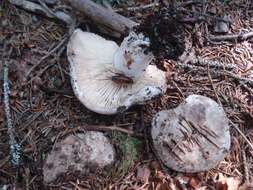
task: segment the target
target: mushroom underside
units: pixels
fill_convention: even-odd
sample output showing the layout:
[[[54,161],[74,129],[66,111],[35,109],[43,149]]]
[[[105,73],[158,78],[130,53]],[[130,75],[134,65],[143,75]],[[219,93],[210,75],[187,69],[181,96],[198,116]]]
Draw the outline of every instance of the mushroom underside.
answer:
[[[165,73],[159,70],[153,65],[148,66],[145,71],[144,76],[135,80],[125,77],[115,69],[112,63],[114,55],[118,48],[115,42],[109,41],[101,37],[94,34],[77,30],[72,36],[68,45],[68,57],[70,64],[70,73],[72,80],[72,86],[75,94],[82,103],[89,109],[102,114],[115,114],[122,106],[126,109],[135,104],[140,104],[164,92],[166,85]],[[90,43],[92,42],[91,47]]]

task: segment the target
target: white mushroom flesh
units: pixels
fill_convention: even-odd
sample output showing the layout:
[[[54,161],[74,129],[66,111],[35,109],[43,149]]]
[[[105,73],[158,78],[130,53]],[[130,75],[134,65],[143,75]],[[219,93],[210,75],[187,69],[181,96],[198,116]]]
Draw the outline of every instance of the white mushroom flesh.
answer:
[[[114,56],[113,63],[115,68],[126,76],[133,78],[131,79],[136,79],[142,77],[145,72],[147,67],[153,59],[153,55],[148,49],[150,45],[149,39],[142,34],[136,34],[135,32],[131,32],[123,41],[120,46],[116,52]]]

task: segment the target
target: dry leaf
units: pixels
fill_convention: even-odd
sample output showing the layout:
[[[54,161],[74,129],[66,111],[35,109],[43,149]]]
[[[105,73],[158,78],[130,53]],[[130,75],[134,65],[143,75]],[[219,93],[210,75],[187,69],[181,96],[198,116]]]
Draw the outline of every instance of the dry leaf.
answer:
[[[200,182],[199,180],[193,177],[189,179],[188,184],[191,188],[196,189]]]
[[[156,190],[172,190],[168,184],[166,183],[161,183],[157,184],[157,185],[155,189]]]
[[[238,190],[239,185],[241,181],[241,180],[235,177],[226,177],[222,175],[224,174],[219,173],[215,178],[215,186],[216,190]]]
[[[159,181],[164,182],[166,179],[166,175],[161,171],[157,171],[155,177],[156,175],[156,177]]]

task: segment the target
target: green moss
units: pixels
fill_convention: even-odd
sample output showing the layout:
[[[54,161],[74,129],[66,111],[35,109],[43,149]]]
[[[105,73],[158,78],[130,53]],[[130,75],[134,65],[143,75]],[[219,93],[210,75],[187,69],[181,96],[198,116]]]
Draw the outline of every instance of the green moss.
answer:
[[[120,161],[117,168],[117,174],[124,175],[134,163],[136,161],[139,159],[139,151],[140,153],[142,142],[137,139],[133,137],[130,137],[126,135],[119,132],[113,132],[112,136],[112,140],[113,142],[116,146],[117,147],[120,154]]]

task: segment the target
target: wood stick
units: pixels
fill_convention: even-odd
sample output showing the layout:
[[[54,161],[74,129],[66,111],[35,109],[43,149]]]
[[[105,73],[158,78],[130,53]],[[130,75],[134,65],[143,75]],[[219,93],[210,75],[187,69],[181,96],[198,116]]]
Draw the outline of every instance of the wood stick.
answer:
[[[107,9],[89,0],[67,0],[73,8],[74,8],[82,12],[88,17],[95,22],[102,25],[114,30],[115,31],[119,32],[120,34],[124,34],[132,28],[138,24],[135,22],[117,13],[113,12],[113,10],[109,9]]]
[[[153,3],[148,4],[146,5],[141,6],[129,7],[125,8],[121,8],[114,10],[117,12],[121,12],[126,11],[124,10],[135,12],[133,11],[138,11],[142,10],[140,11],[147,9],[153,8],[154,7],[159,6],[159,3],[155,2]]]
[[[52,19],[56,19],[62,22],[67,24],[68,25],[72,24],[73,20],[70,16],[63,12],[62,11],[50,12],[43,7],[39,4],[26,0],[9,0],[10,3],[23,9],[27,11],[32,12],[36,14],[39,14]]]
[[[136,133],[134,131],[120,127],[114,125],[110,126],[96,125],[89,125],[85,126],[80,126],[79,129],[82,129],[88,131],[104,131],[102,132],[111,131],[116,131],[124,133],[130,136],[138,137],[139,138],[143,138],[144,136],[142,134]]]
[[[68,39],[68,35],[65,35],[58,44],[59,45],[55,45],[57,46],[55,47],[49,52],[44,56],[35,64],[30,68],[26,75],[26,77],[28,77],[34,69],[38,67],[43,61],[53,54],[59,49],[63,46],[64,46]]]
[[[230,123],[237,131],[243,138],[245,141],[249,146],[253,151],[253,144],[251,142],[246,136],[240,129],[237,124],[233,123],[230,119],[229,121]]]
[[[233,41],[237,42],[238,40],[238,42],[246,40],[250,38],[253,38],[253,31],[243,34],[237,34],[227,35],[215,36],[211,36],[208,38],[212,41],[218,42],[225,41]]]
[[[6,120],[7,132],[9,137],[10,159],[11,163],[17,170],[16,169],[17,173],[19,171],[18,168],[20,167],[21,153],[21,147],[19,143],[17,141],[15,137],[15,127],[14,127],[11,114],[10,103],[9,92],[10,94],[9,83],[9,77],[8,79],[9,71],[9,62],[6,61],[4,57],[4,55],[2,55],[3,65],[3,91],[4,99],[3,104],[4,102],[4,108]],[[10,48],[10,50],[7,55],[9,59],[9,57],[11,53],[13,48]],[[4,50],[6,50],[6,43],[4,46]]]
[[[242,77],[240,77],[233,73],[228,71],[218,70],[210,70],[210,74],[214,77],[227,76],[245,85],[247,85],[251,87],[253,86],[253,80],[248,78]],[[203,67],[201,67],[193,65],[182,63],[179,62],[175,64],[175,67],[179,68],[183,68],[187,69],[194,70],[199,73],[201,74],[205,74],[206,73],[206,69]],[[250,88],[249,91],[252,91]]]
[[[53,5],[57,4],[57,0],[43,0],[43,2],[49,5]],[[37,0],[29,0],[36,3],[40,2]]]
[[[244,147],[242,149],[242,157],[244,172],[244,183],[249,184],[250,184],[249,173],[248,165],[247,161],[246,152],[244,151],[246,151]]]

